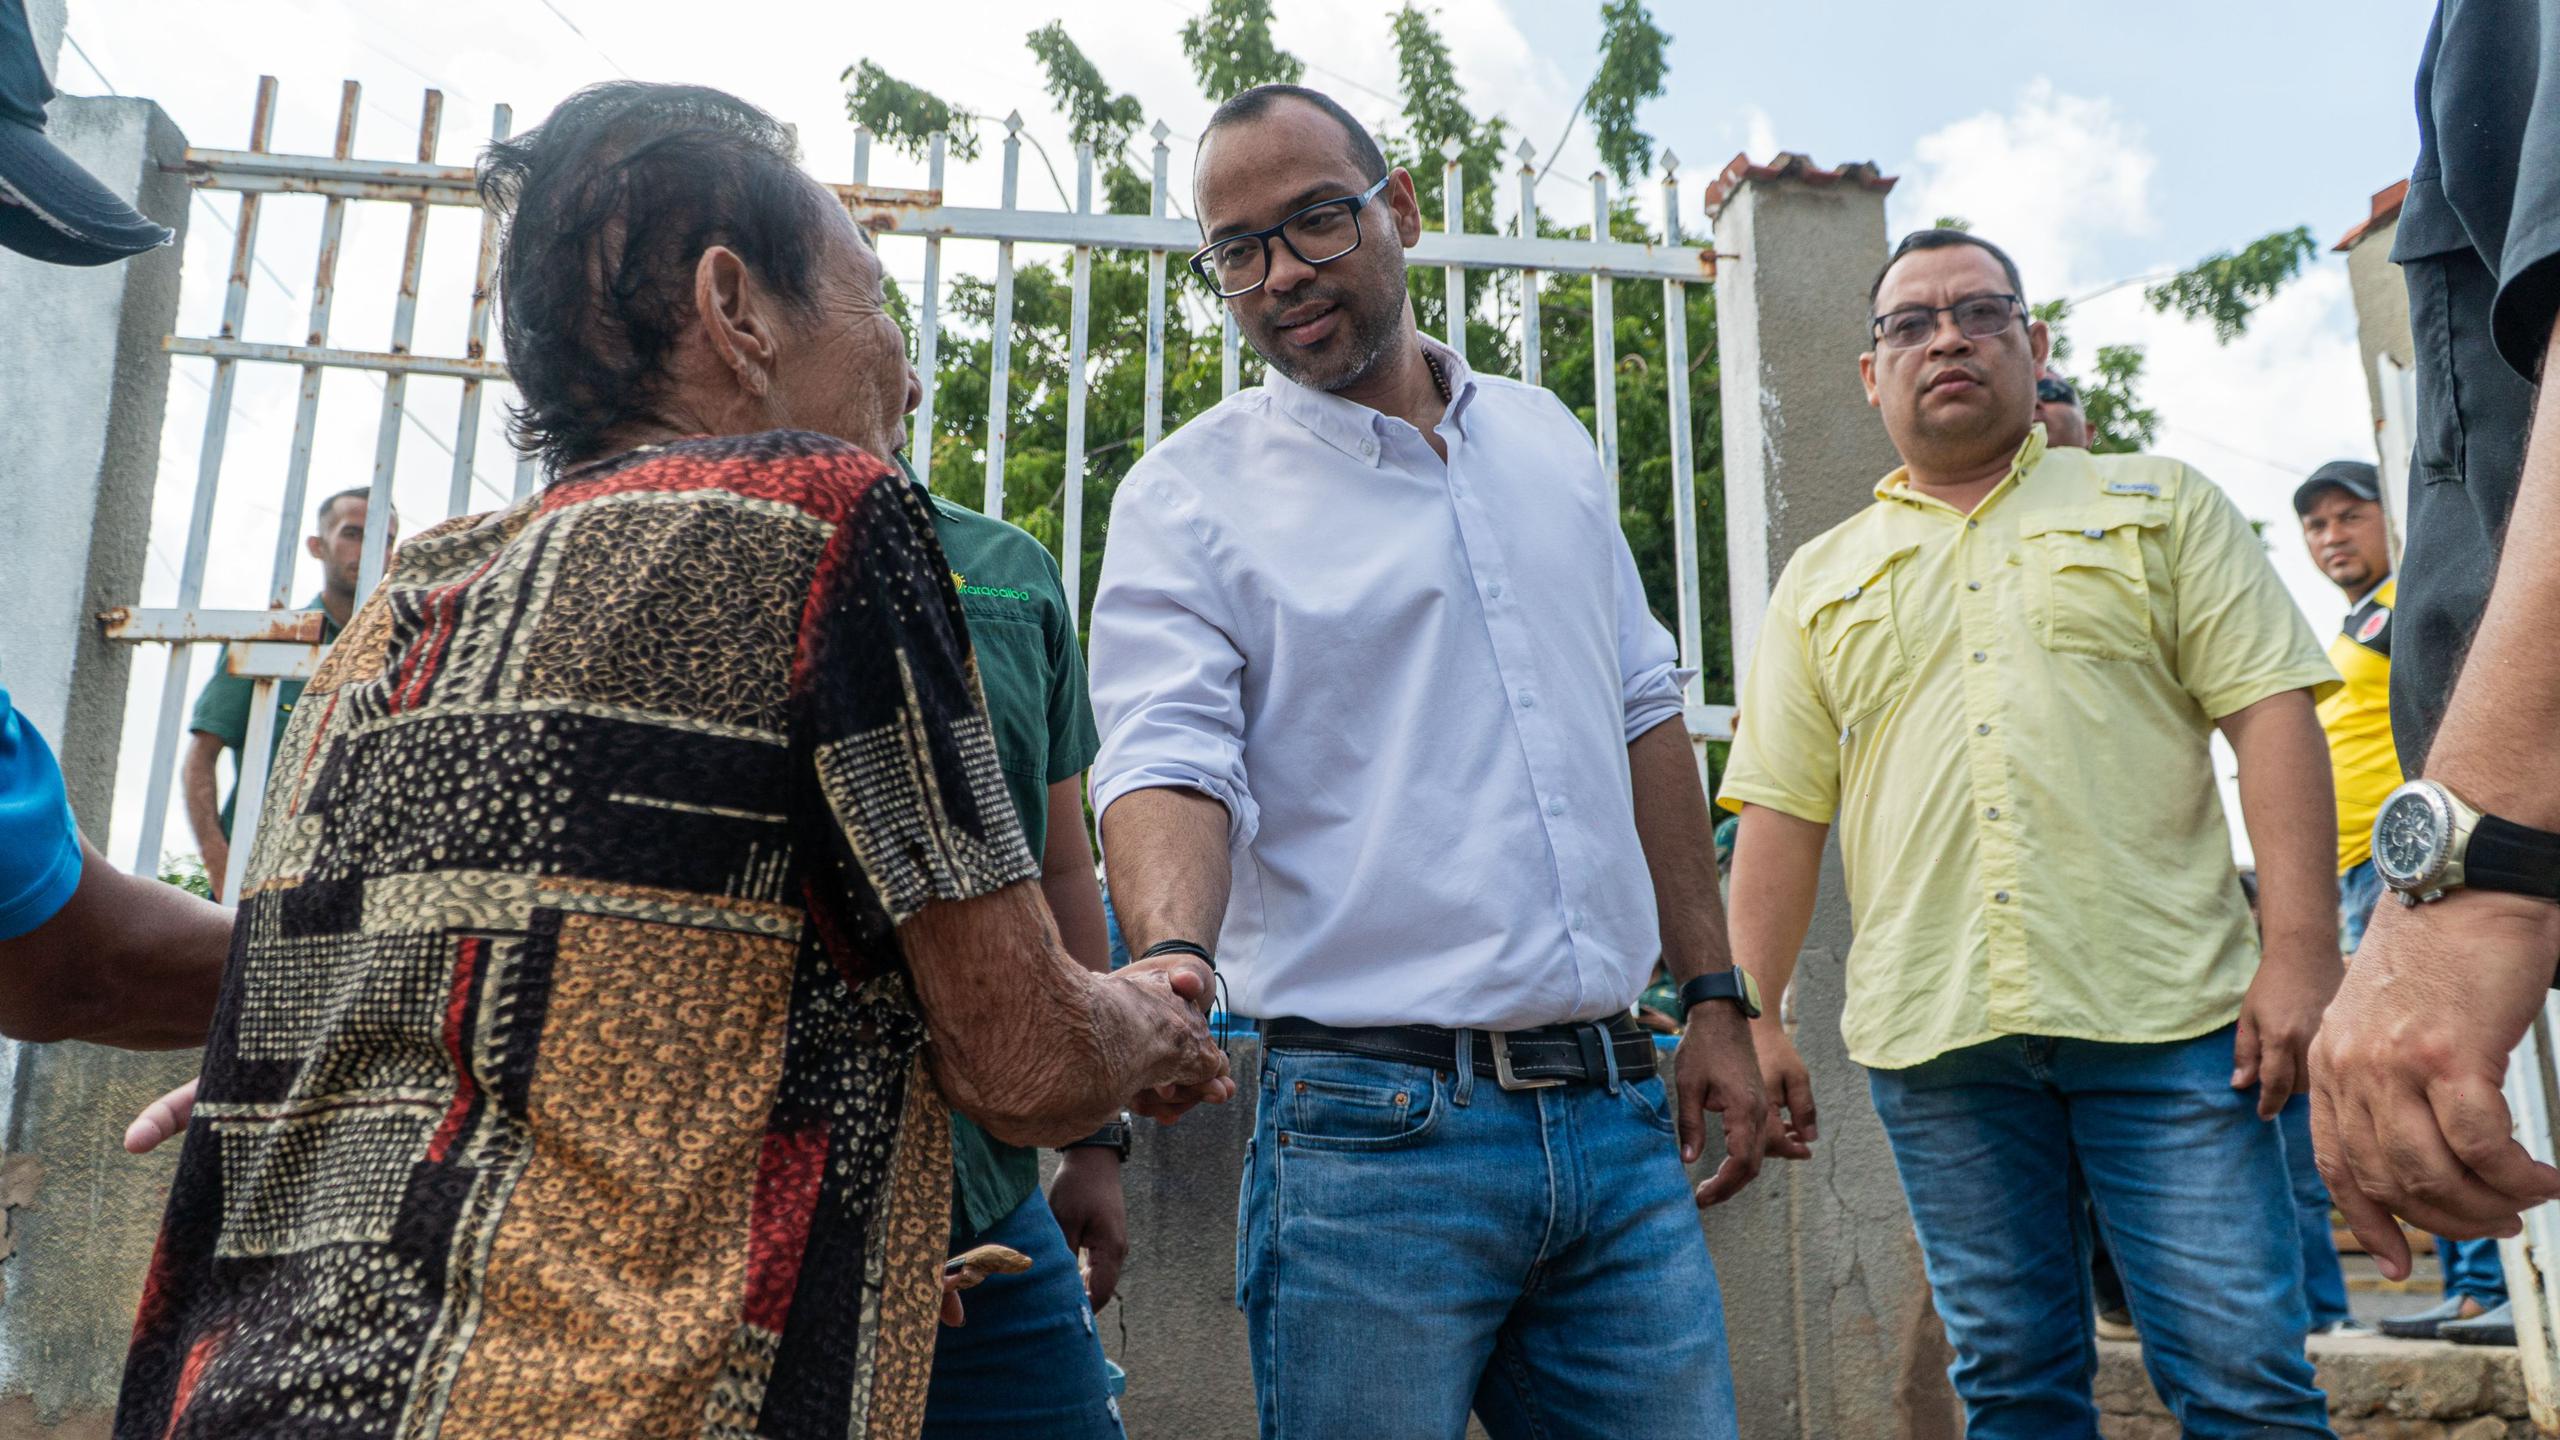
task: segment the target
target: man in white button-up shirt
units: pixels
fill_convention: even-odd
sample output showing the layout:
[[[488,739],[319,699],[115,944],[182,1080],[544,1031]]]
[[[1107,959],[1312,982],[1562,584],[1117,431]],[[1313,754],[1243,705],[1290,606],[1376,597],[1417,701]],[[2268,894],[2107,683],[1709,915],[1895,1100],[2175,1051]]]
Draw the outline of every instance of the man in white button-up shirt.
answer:
[[[1240,1215],[1239,1276],[1265,1436],[1455,1440],[1472,1407],[1494,1436],[1729,1437],[1735,1426],[1720,1302],[1693,1208],[1728,1197],[1756,1174],[1763,1100],[1725,939],[1706,806],[1683,719],[1683,683],[1672,639],[1650,613],[1587,434],[1551,392],[1486,375],[1417,333],[1404,289],[1405,251],[1422,233],[1411,181],[1338,106],[1315,92],[1272,85],[1228,101],[1206,128],[1197,175],[1205,247],[1193,270],[1224,298],[1272,373],[1156,446],[1120,489],[1093,619],[1093,690],[1104,737],[1093,789],[1122,925],[1138,952],[1212,948],[1235,1010],[1262,1019],[1267,1051]],[[1698,988],[1670,1099],[1629,1010],[1658,960]],[[1702,1152],[1709,1108],[1731,1127],[1722,1164],[1692,1193],[1678,1161]],[[1687,1323],[1663,1332],[1664,1294]]]

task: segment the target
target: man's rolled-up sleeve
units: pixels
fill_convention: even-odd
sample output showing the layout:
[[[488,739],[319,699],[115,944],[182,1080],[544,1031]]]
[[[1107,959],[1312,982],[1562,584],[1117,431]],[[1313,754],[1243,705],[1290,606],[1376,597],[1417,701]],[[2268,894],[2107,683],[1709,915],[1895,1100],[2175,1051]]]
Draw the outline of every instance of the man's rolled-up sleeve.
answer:
[[[1698,672],[1680,667],[1676,641],[1653,614],[1622,529],[1611,527],[1617,595],[1617,632],[1626,740],[1630,743],[1654,728],[1685,713],[1685,688]]]
[[[1218,800],[1229,814],[1231,845],[1244,847],[1255,835],[1259,816],[1247,784],[1242,683],[1245,661],[1230,623],[1225,595],[1193,530],[1175,476],[1150,472],[1142,462],[1117,496],[1090,627],[1094,710],[1103,740],[1093,770],[1092,801],[1097,816],[1123,795],[1150,788],[1185,788]]]
[[[1823,695],[1805,631],[1798,617],[1792,565],[1773,590],[1747,674],[1741,684],[1735,737],[1718,793],[1719,805],[1738,814],[1745,804],[1763,806],[1811,823],[1828,825],[1836,815],[1840,790],[1838,726]]]
[[[2342,684],[2305,618],[2273,568],[2263,543],[2224,492],[2190,468],[2180,486],[2174,549],[2176,675],[2209,719],[2218,721],[2272,695],[2295,689],[2311,689],[2315,700],[2325,698]]]

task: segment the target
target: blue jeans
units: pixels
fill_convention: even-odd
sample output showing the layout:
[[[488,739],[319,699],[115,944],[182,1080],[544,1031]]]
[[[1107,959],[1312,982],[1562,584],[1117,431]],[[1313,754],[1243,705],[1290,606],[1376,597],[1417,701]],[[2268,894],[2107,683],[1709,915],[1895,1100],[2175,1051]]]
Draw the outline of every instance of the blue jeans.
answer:
[[[1263,1440],[1460,1440],[1471,1408],[1495,1440],[1734,1440],[1738,1432],[1721,1305],[1660,1080],[1504,1092],[1492,1080],[1415,1065],[1295,1050],[1267,1052],[1238,1210],[1238,1302],[1246,1318]]]
[[[2492,1309],[2509,1299],[2501,1259],[2496,1240],[2488,1238],[2458,1241],[2438,1237],[2436,1243],[2443,1280],[2443,1291],[2448,1296],[2467,1296]]]
[[[1908,1069],[1870,1071],[1870,1084],[1911,1208],[1935,1302],[1957,1355],[1949,1374],[1968,1411],[1968,1440],[2097,1440],[2084,1187],[2127,1293],[2152,1381],[2188,1437],[2332,1437],[2305,1348],[2302,1237],[2278,1128],[2256,1119],[2254,1096],[2230,1089],[2234,1031],[2227,1027],[2195,1041],[2129,1045],[2014,1035],[1960,1049]]]
[[[2368,858],[2341,875],[2339,882],[2340,904],[2340,946],[2342,953],[2351,954],[2357,950],[2384,889],[2373,860]]]
[[[2351,1317],[2346,1285],[2330,1222],[2332,1200],[2316,1168],[2310,1130],[2310,1104],[2307,1093],[2291,1096],[2277,1120],[2300,1236],[2304,1293],[2310,1328],[2317,1330]]]
[[[963,1295],[966,1324],[938,1329],[923,1432],[924,1440],[1123,1440],[1118,1406],[1107,1389],[1102,1351],[1077,1263],[1044,1196],[1036,1190],[1009,1216],[967,1243],[1007,1245],[1033,1259],[1032,1269],[1017,1275],[994,1275]]]

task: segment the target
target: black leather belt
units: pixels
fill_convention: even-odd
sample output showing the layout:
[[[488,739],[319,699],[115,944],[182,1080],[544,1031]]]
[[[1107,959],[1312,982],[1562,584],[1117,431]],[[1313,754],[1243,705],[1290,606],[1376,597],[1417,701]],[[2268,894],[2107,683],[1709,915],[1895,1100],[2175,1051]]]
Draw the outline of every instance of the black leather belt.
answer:
[[[1468,1031],[1474,1070],[1508,1090],[1533,1089],[1575,1083],[1608,1083],[1613,1077],[1620,1081],[1642,1081],[1656,1074],[1658,1051],[1650,1035],[1623,1015],[1607,1021],[1554,1025],[1512,1032]],[[1260,1021],[1263,1044],[1274,1049],[1329,1052],[1422,1065],[1455,1074],[1458,1031],[1434,1026],[1334,1027],[1290,1016]]]

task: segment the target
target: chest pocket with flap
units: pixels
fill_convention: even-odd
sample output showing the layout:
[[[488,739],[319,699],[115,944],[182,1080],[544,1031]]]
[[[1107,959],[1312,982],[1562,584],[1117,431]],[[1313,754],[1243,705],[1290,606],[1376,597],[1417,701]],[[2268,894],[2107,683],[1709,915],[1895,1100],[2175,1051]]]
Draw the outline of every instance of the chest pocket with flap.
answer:
[[[1845,731],[1900,697],[1910,684],[1911,668],[1896,611],[1896,590],[1907,560],[1919,547],[1910,544],[1878,556],[1862,557],[1808,573],[1797,616],[1835,718]]]
[[[2142,541],[2144,532],[2167,524],[2165,508],[2120,504],[2062,511],[2022,521],[2020,562],[2026,569],[2036,638],[2050,651],[2110,661],[2142,661],[2157,655],[2151,628],[2150,590]]]

